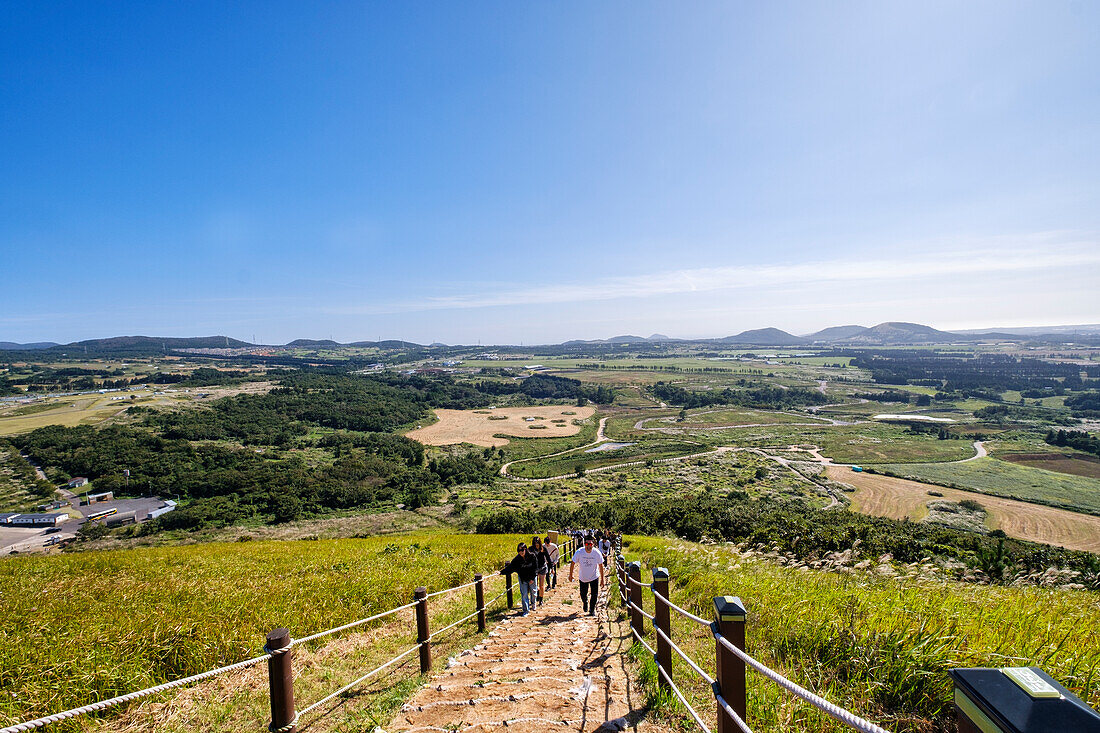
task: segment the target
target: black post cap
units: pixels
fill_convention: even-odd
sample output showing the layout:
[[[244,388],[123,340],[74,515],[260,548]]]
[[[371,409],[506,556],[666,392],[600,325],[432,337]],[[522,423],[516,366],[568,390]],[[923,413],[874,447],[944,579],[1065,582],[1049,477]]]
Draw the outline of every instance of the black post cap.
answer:
[[[713,600],[717,617],[719,621],[745,621],[747,612],[739,597],[725,596],[721,597],[715,597]]]
[[[948,671],[955,682],[955,704],[981,730],[1000,731],[1004,733],[1034,733],[1038,731],[1061,731],[1079,733],[1100,733],[1100,714],[1038,667],[986,668],[954,669]]]

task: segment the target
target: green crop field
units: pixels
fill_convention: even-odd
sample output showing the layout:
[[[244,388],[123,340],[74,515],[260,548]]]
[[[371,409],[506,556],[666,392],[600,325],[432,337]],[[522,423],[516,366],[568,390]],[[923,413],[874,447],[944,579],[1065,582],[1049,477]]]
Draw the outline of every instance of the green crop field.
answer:
[[[683,427],[685,437],[714,445],[763,446],[782,446],[798,444],[813,444],[821,447],[823,454],[837,462],[863,464],[955,461],[972,457],[975,453],[970,440],[940,440],[933,434],[912,434],[904,425],[870,422],[853,425],[780,425],[720,430],[693,431],[688,427]]]
[[[689,412],[685,420],[681,423],[672,423],[672,426],[695,427],[728,426],[766,424],[813,423],[827,424],[826,420],[805,414],[796,414],[781,412],[744,409],[712,410],[700,410]],[[647,424],[652,427],[664,427],[666,423],[655,421]]]
[[[215,543],[177,547],[14,558],[0,562],[0,595],[4,600],[4,613],[0,615],[0,726],[154,685],[259,654],[267,631],[285,625],[297,638],[407,603],[418,584],[435,591],[470,581],[474,572],[495,570],[511,557],[517,538],[504,536],[423,535],[381,538],[284,542]],[[470,588],[448,604],[438,603],[434,626],[462,617],[474,606]],[[407,646],[412,629],[407,618],[382,622],[399,641],[392,648]],[[490,577],[487,598],[498,594],[502,582]],[[321,693],[325,682],[322,678],[306,694]],[[354,669],[345,669],[346,681],[355,678]],[[343,682],[329,682],[326,694]]]
[[[828,503],[822,492],[790,470],[771,460],[750,452],[727,452],[696,457],[691,459],[589,473],[582,479],[571,478],[534,484],[518,481],[501,483],[493,487],[469,485],[458,489],[458,499],[480,505],[472,513],[476,518],[486,509],[501,506],[534,510],[625,497],[669,497],[702,494],[722,495],[731,491],[743,492],[752,497],[802,498],[812,504],[822,506]]]
[[[898,476],[1005,497],[1063,507],[1100,515],[1100,480],[1016,464],[988,457],[968,462],[952,464],[927,464],[885,465],[877,467]]]
[[[705,446],[685,441],[651,440],[613,450],[587,452],[591,449],[580,448],[562,455],[513,464],[509,469],[509,474],[529,478],[542,478],[576,473],[578,467],[582,467],[586,470],[625,462],[644,461],[686,455],[707,450]]]
[[[664,566],[670,571],[672,600],[706,619],[713,617],[713,596],[739,595],[747,610],[747,648],[757,659],[826,698],[899,733],[955,730],[949,669],[956,667],[1038,665],[1095,707],[1100,703],[1100,636],[1090,631],[1100,627],[1100,607],[1094,594],[1087,591],[969,585],[922,575],[920,568],[903,567],[900,577],[882,577],[868,570],[841,574],[780,565],[722,547],[703,546],[672,540],[627,537],[626,559],[642,561],[643,567]],[[750,670],[748,674],[748,723],[754,731],[850,731]],[[673,613],[672,639],[713,675],[715,644],[709,632]],[[675,655],[673,678],[706,719],[715,713],[712,691]],[[648,672],[651,700],[687,730],[692,726],[683,709],[656,694],[652,665]],[[647,592],[643,607],[652,613],[654,599]]]

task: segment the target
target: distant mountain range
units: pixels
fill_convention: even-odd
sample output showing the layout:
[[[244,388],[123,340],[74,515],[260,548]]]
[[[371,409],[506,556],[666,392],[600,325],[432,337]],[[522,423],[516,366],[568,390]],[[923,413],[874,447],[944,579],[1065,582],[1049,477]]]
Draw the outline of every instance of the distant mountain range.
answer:
[[[0,350],[36,350],[50,348],[59,345],[54,342],[42,342],[26,343],[22,344],[8,341],[0,341]]]
[[[887,322],[869,327],[854,325],[834,326],[806,335],[798,336],[776,328],[753,329],[718,339],[676,339],[656,333],[648,337],[622,335],[606,339],[565,341],[561,346],[610,345],[648,345],[664,343],[683,343],[775,347],[794,347],[950,344],[996,341],[1027,341],[1053,343],[1079,341],[1092,343],[1100,340],[1100,324],[1069,326],[1034,327],[946,332],[921,324],[902,322]],[[187,349],[216,349],[269,348],[224,336],[181,338],[126,336],[80,341],[62,345],[52,342],[18,343],[0,340],[0,351],[49,351],[69,354],[82,352],[122,356],[152,355]],[[391,340],[342,343],[331,340],[297,339],[284,346],[291,348],[318,350],[346,347],[375,347],[387,349],[426,348],[448,348],[442,344],[433,344],[429,347],[407,341]]]

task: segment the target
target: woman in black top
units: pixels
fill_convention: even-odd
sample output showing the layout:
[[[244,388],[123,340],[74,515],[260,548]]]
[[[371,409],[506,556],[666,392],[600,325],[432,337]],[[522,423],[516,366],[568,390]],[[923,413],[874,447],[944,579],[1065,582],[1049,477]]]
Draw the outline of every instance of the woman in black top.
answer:
[[[522,606],[522,615],[526,616],[534,605],[535,597],[535,584],[538,568],[538,562],[534,553],[527,549],[526,544],[521,542],[518,546],[516,556],[501,570],[501,574],[506,575],[515,571],[519,579],[519,584]]]

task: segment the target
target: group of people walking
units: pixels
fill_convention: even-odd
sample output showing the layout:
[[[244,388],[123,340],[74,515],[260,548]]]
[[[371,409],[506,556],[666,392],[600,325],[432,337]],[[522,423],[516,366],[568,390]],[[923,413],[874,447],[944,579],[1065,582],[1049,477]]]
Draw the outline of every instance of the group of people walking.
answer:
[[[501,574],[517,573],[523,616],[544,603],[546,592],[557,587],[557,577],[560,554],[560,547],[548,535],[544,538],[533,536],[530,547],[525,542],[518,543],[516,556],[501,569]],[[580,594],[584,612],[594,617],[600,588],[606,584],[606,569],[613,545],[613,536],[608,532],[577,531],[565,532],[577,539],[577,548],[569,562],[569,582],[573,582],[575,573],[580,584]]]

